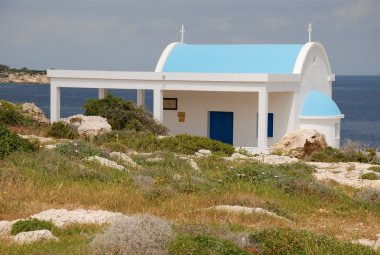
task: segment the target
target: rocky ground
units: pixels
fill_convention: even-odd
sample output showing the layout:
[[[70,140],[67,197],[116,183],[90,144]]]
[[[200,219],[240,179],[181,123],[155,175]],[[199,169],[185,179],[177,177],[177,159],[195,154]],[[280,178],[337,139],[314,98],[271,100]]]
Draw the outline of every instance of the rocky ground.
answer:
[[[16,72],[14,73],[2,73],[2,75],[0,75],[0,83],[29,83],[42,84],[46,84],[50,83],[49,79],[47,78],[46,74],[41,74],[35,73],[37,74],[32,74],[24,72]]]

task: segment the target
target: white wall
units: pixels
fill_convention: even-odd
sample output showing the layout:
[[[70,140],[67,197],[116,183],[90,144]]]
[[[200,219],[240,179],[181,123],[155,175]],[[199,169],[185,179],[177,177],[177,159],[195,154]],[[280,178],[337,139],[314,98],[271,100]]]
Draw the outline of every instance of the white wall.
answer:
[[[270,92],[269,95],[269,102],[268,113],[274,113],[274,123],[273,138],[268,138],[268,147],[269,147],[278,142],[286,133],[291,132],[292,125],[290,125],[291,110],[293,103],[293,93],[289,92]]]
[[[310,50],[305,58],[303,65],[301,76],[301,82],[299,87],[295,95],[295,103],[293,111],[294,117],[294,129],[296,130],[300,128],[301,123],[299,117],[300,116],[305,98],[308,92],[312,90],[316,90],[321,92],[331,97],[332,91],[331,83],[329,80],[329,76],[331,73],[330,66],[325,54],[324,49],[318,46],[313,46]]]
[[[326,137],[326,141],[328,145],[336,148],[339,148],[340,144],[340,131],[339,129],[337,133],[336,126],[337,123],[340,130],[340,119],[302,119],[301,122],[301,129],[314,129],[321,133],[323,133]]]
[[[164,110],[164,123],[169,129],[171,135],[184,134],[184,133],[208,137],[208,111],[219,111],[234,112],[234,128],[233,132],[234,146],[248,146],[257,147],[256,126],[256,116],[258,108],[258,93],[220,92],[208,92],[186,91],[164,91],[164,98],[178,98],[178,110]],[[185,112],[186,116],[184,123],[180,123],[177,116],[177,112]]]
[[[170,130],[170,134],[174,135],[186,133],[194,135],[209,136],[209,124],[208,115],[209,111],[219,111],[234,112],[234,129],[233,134],[234,142],[234,146],[243,147],[257,147],[257,123],[258,101],[258,93],[250,92],[208,92],[186,91],[164,91],[164,98],[178,98],[178,110],[164,110],[164,123]],[[275,92],[269,94],[269,112],[274,113],[274,138],[268,138],[268,147],[277,142],[286,134],[290,116],[290,110],[292,105],[293,93]],[[177,116],[177,112],[185,112],[186,116],[185,123],[180,123]]]

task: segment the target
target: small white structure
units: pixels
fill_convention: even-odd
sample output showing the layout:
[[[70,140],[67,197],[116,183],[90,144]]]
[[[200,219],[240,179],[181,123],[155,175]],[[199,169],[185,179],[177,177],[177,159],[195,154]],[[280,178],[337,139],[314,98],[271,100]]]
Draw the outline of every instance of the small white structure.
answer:
[[[99,98],[105,97],[106,89],[137,89],[137,105],[144,105],[144,90],[153,90],[153,117],[167,126],[172,134],[188,133],[188,134],[204,136],[230,143],[237,147],[245,147],[254,152],[266,152],[269,147],[280,140],[286,133],[305,128],[315,129],[326,135],[329,146],[340,147],[340,121],[343,116],[332,98],[332,83],[335,79],[325,50],[320,43],[309,42],[305,44],[213,45],[191,45],[180,43],[172,43],[163,52],[158,62],[155,72],[125,72],[48,70],[48,76],[51,80],[51,121],[57,121],[60,117],[60,87],[87,88],[99,88]]]

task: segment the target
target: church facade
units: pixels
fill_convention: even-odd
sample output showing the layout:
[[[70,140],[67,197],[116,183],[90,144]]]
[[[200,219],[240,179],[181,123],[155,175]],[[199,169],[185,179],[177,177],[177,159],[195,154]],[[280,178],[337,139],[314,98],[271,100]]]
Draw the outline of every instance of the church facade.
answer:
[[[153,116],[169,128],[171,135],[186,133],[194,135],[205,136],[231,144],[237,147],[243,147],[253,152],[267,152],[271,145],[277,142],[287,133],[300,129],[315,129],[325,135],[329,146],[340,147],[340,121],[344,117],[332,98],[332,83],[335,79],[325,49],[320,43],[310,42],[304,44],[261,44],[239,45],[195,45],[179,43],[172,43],[164,50],[158,62],[155,72],[127,72],[48,70],[48,75],[51,80],[51,121],[59,120],[59,100],[61,87],[99,88],[99,98],[104,97],[106,89],[137,89],[137,105],[143,105],[145,101],[144,96],[146,90],[153,90]]]

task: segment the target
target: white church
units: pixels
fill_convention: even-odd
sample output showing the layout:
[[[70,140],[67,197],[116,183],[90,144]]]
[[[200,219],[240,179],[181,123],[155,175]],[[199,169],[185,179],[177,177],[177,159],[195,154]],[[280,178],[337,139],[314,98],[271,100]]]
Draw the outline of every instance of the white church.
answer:
[[[173,43],[168,45],[161,55],[154,72],[127,72],[64,70],[47,70],[51,81],[51,121],[58,121],[60,117],[60,87],[79,88],[99,88],[99,98],[104,98],[107,89],[137,89],[137,105],[144,105],[146,90],[153,90],[153,117],[169,128],[171,135],[186,134],[203,136],[248,149],[252,152],[266,152],[286,134],[301,129],[315,129],[325,135],[328,144],[333,147],[340,147],[340,121],[344,116],[332,98],[332,83],[335,79],[324,47],[319,43],[310,41],[304,44],[195,45],[182,43]]]

